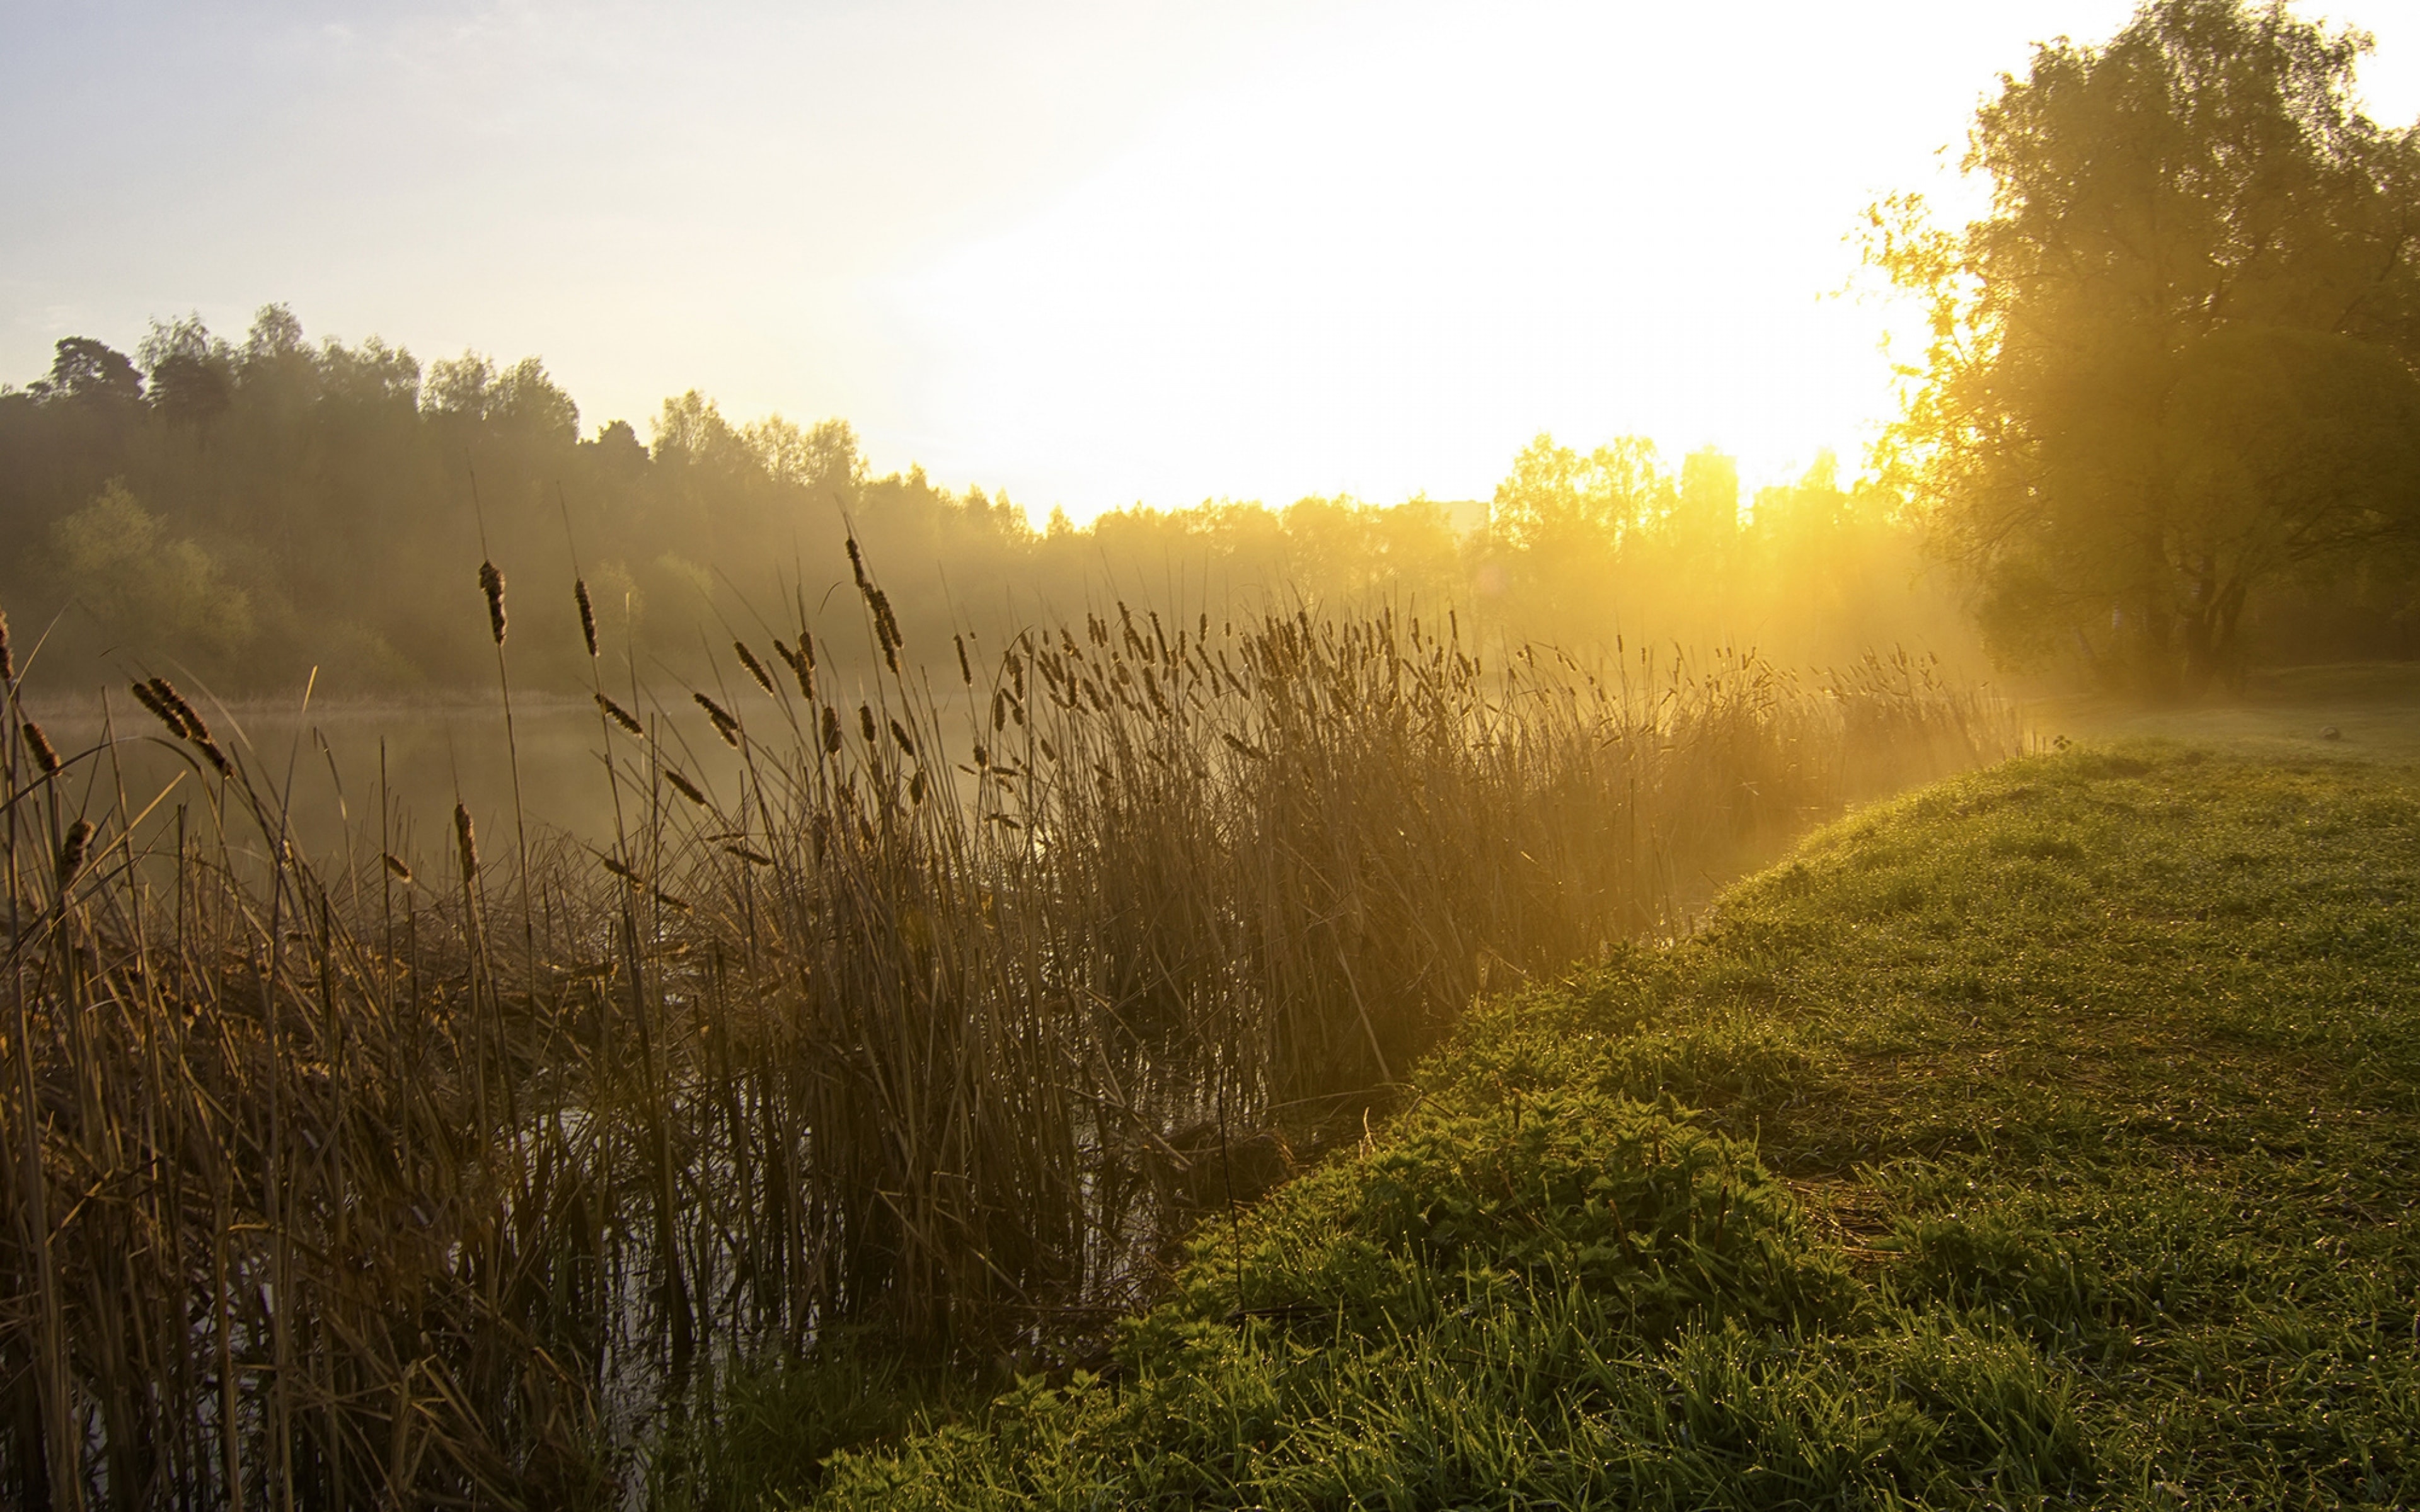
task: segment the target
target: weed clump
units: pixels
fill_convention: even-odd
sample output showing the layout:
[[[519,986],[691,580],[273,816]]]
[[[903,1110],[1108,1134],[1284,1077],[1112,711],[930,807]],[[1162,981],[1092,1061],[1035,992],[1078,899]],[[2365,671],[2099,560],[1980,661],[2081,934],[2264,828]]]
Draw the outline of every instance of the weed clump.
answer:
[[[1658,1107],[1584,1091],[1550,1091],[1473,1109],[1413,1114],[1387,1143],[1292,1184],[1233,1236],[1215,1222],[1192,1243],[1179,1316],[1269,1319],[1350,1330],[1403,1322],[1507,1287],[1555,1291],[1575,1288],[1601,1301],[1626,1335],[1665,1339],[1686,1325],[1726,1319],[1768,1328],[1835,1315],[1845,1304],[1844,1273],[1811,1249],[1790,1196],[1740,1143],[1703,1129],[1672,1103]]]

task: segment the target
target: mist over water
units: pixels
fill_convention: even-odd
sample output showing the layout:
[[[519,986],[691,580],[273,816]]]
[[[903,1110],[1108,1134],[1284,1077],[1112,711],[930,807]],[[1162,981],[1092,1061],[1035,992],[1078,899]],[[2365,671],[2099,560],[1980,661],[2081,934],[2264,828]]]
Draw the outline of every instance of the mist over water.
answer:
[[[517,796],[533,840],[554,831],[597,850],[611,848],[617,825],[613,796],[601,754],[606,746],[594,704],[536,696],[514,701],[511,742],[498,702],[348,702],[298,711],[257,702],[203,710],[227,748],[267,789],[282,795],[296,849],[325,863],[389,849],[414,866],[454,845],[452,810],[458,800],[470,810],[487,845],[510,844]],[[177,804],[201,806],[217,779],[126,697],[111,699],[115,739],[105,759],[73,768],[85,802],[112,800],[119,789],[137,812],[164,795],[154,818],[171,817]],[[702,712],[669,708],[650,715],[651,730],[677,768],[726,802],[735,796],[739,756],[716,738]],[[55,695],[32,710],[64,758],[99,745],[112,734],[90,696],[81,702]],[[646,746],[616,731],[613,742],[623,757],[645,760]],[[635,829],[646,822],[625,791],[623,823]]]

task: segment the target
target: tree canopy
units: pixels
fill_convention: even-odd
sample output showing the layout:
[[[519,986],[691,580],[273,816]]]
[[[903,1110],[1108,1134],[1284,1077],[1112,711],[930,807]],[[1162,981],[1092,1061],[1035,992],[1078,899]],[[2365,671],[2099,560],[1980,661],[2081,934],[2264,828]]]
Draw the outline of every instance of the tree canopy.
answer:
[[[2154,0],[2104,47],[2049,43],[1978,113],[1965,165],[1992,182],[1990,212],[1955,233],[1936,227],[1913,195],[1874,210],[1869,256],[1930,304],[1932,339],[1887,448],[1894,476],[1930,507],[1937,542],[1969,572],[1993,648],[2010,659],[2073,654],[2108,674],[2153,689],[2191,687],[2242,669],[2244,611],[2257,596],[2299,576],[2368,573],[2420,535],[2420,455],[2412,449],[2412,363],[2420,357],[2420,130],[2381,129],[2355,106],[2353,69],[2368,39],[2234,0]]]

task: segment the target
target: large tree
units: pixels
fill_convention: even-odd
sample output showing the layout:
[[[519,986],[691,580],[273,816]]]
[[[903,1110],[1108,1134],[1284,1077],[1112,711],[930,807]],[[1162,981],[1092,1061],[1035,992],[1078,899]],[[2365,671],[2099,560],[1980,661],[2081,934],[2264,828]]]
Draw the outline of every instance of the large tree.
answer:
[[[1931,506],[1941,544],[1972,574],[1987,633],[2011,657],[2068,650],[2152,690],[2195,687],[2241,669],[2238,629],[2246,601],[2269,585],[2408,543],[2420,528],[2420,130],[2384,131],[2355,108],[2352,69],[2369,40],[2234,0],[2154,0],[2104,47],[2049,43],[1978,113],[1965,166],[1992,180],[1991,211],[1956,233],[1936,228],[1914,196],[1877,208],[1869,255],[1898,283],[1930,301],[1932,339],[1888,447],[1897,474]]]

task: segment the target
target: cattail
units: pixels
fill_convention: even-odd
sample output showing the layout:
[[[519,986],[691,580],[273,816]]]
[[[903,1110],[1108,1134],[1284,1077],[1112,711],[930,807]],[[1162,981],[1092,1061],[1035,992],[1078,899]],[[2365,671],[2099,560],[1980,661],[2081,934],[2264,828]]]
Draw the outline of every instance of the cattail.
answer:
[[[164,677],[154,677],[151,681],[152,688],[179,719],[188,737],[196,741],[208,741],[210,737],[209,729],[193,706]]]
[[[722,848],[729,854],[755,865],[769,866],[773,864],[771,857],[741,843],[725,843]]]
[[[454,812],[462,880],[466,887],[474,885],[479,870],[479,859],[473,819],[466,806],[458,801]]]
[[[886,594],[878,588],[868,588],[866,597],[873,615],[877,642],[889,670],[895,674],[900,671],[896,651],[904,643]]]
[[[1006,711],[1007,695],[1005,688],[996,688],[991,702],[991,724],[996,733],[1003,729],[1006,721]]]
[[[777,655],[792,671],[802,697],[809,700],[814,699],[814,686],[811,667],[807,660],[776,637],[772,642]]]
[[[222,777],[231,775],[231,764],[216,744],[208,726],[199,714],[164,677],[155,676],[143,685],[132,685],[133,694],[173,732],[195,746]]]
[[[827,754],[837,754],[842,745],[842,731],[840,721],[835,709],[828,705],[823,708],[821,717],[821,733],[823,748]]]
[[[600,711],[629,733],[644,738],[645,730],[637,718],[610,697],[598,691],[593,695]]]
[[[39,724],[29,720],[23,724],[23,735],[37,764],[45,775],[56,775],[62,764]]]
[[[407,885],[412,882],[413,874],[410,867],[393,853],[381,853],[381,857],[386,870],[395,877]]]
[[[924,769],[920,766],[912,775],[909,785],[911,802],[917,804],[923,803],[927,789],[926,775]]]
[[[738,725],[737,719],[704,692],[695,692],[691,697],[705,710],[717,733],[725,743],[735,748],[738,747]]]
[[[908,731],[899,720],[893,718],[889,721],[889,728],[896,743],[908,757],[913,758],[916,753],[915,746]]]
[[[506,630],[506,617],[504,604],[504,579],[500,570],[490,561],[482,561],[478,574],[479,582],[487,602],[493,640],[499,647],[504,642]]]
[[[860,724],[862,737],[869,747],[876,740],[876,726],[874,715],[869,706],[861,703],[860,712]]]
[[[768,696],[774,695],[774,687],[768,673],[758,659],[741,640],[734,640],[734,648],[743,666],[752,678]]]
[[[596,623],[591,599],[584,579],[575,579],[575,594],[581,625],[587,654],[594,659],[599,655]],[[497,614],[501,616],[501,583],[499,583]]]
[[[178,738],[191,738],[191,732],[173,697],[173,688],[167,697],[163,696],[162,689],[169,687],[163,679],[155,677],[146,682],[130,685],[130,690],[139,702],[155,715],[168,729],[171,734]]]
[[[72,824],[63,841],[57,862],[56,876],[57,889],[63,900],[67,889],[85,864],[88,844],[94,832],[92,825],[86,820],[79,819]]]
[[[870,594],[871,587],[863,566],[861,551],[858,542],[853,535],[845,538],[845,550],[851,565],[856,585],[862,594]]]
[[[180,737],[184,734],[181,723],[149,687],[142,683],[129,684],[130,691],[136,701],[169,728],[172,733]]]
[[[690,911],[690,905],[686,902],[671,894],[659,890],[654,893],[655,900],[664,906],[678,912],[686,913]]]
[[[702,808],[708,804],[706,795],[698,787],[676,769],[668,766],[663,769],[666,778],[673,787],[692,803]]]
[[[962,674],[962,682],[969,686],[972,685],[971,673],[963,635],[954,636],[958,661]]]

